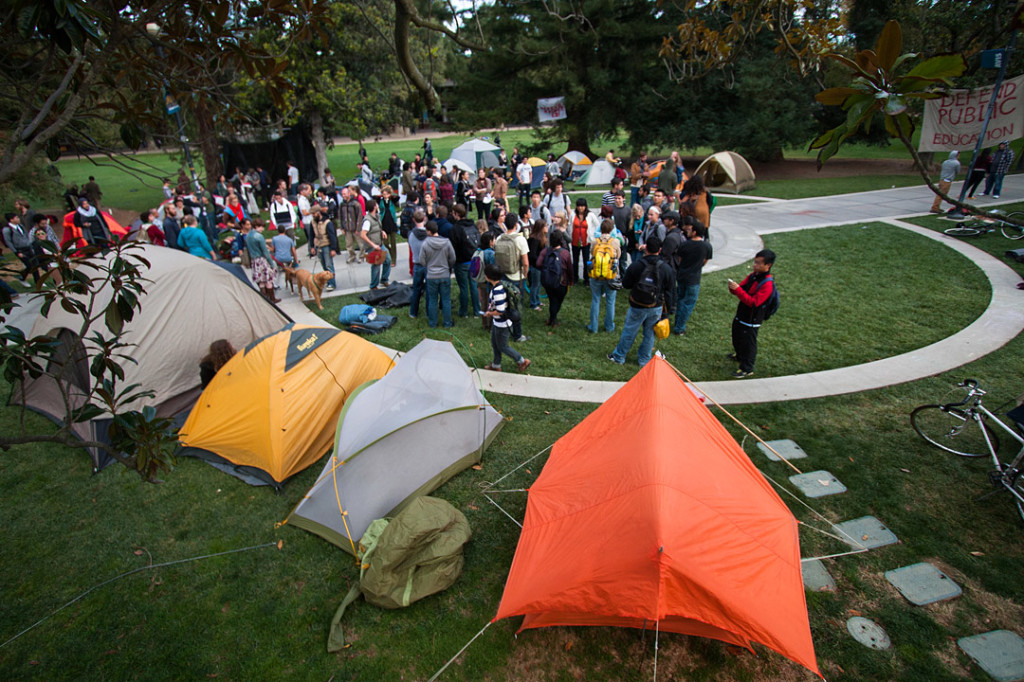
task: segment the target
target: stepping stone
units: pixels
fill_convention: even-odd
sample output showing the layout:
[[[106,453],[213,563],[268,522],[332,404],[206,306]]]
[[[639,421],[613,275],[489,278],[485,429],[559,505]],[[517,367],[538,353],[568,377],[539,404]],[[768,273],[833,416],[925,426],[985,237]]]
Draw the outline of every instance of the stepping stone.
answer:
[[[1024,639],[1012,632],[1004,630],[999,630],[959,639],[958,646],[995,680],[1007,682],[1024,678]]]
[[[844,537],[847,543],[854,547],[858,547],[858,543],[869,549],[873,549],[884,546],[897,543],[899,539],[874,516],[866,516],[836,524],[841,536],[846,535],[853,539],[852,541]]]
[[[857,616],[850,618],[847,622],[847,629],[850,635],[857,641],[867,647],[878,650],[885,650],[891,647],[891,642],[887,634],[882,627],[869,619]]]
[[[789,480],[808,498],[815,498],[844,493],[848,489],[833,475],[829,471],[820,470],[818,471],[789,476]]]
[[[835,591],[836,585],[833,579],[825,567],[820,560],[801,561],[803,583],[806,590],[818,592],[821,591]]]
[[[807,455],[794,440],[787,439],[779,440],[767,441],[767,444],[781,455],[781,459],[790,460],[806,458]],[[770,450],[764,443],[758,442],[757,447],[772,461],[780,461],[780,457]]]
[[[907,600],[916,605],[920,606],[960,596],[962,592],[961,588],[951,579],[930,563],[923,562],[884,572],[885,577]]]

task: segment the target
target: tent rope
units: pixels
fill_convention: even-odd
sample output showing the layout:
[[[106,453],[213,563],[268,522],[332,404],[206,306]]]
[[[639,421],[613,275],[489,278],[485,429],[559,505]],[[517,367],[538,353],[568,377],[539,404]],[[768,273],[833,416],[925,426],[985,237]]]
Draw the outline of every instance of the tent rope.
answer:
[[[518,526],[522,529],[522,524],[510,514],[496,502],[486,493],[484,493],[485,498],[489,501],[503,513]]]
[[[493,623],[490,621],[475,635],[450,659],[427,681],[429,682],[435,682],[444,671],[489,627]]]
[[[242,552],[271,547],[279,547],[279,542],[271,542],[252,546],[203,555],[156,564],[152,564],[131,570],[97,584],[91,587],[38,621],[7,640],[0,645],[0,650],[35,628],[61,611],[77,602],[92,592],[104,586],[126,577],[142,571],[180,564]]]
[[[657,678],[657,668],[659,647],[660,619],[656,623],[655,635],[654,648],[654,681],[656,682]]]
[[[545,453],[552,448],[554,444],[551,444],[534,455],[493,482],[485,485],[484,492],[489,492],[493,487],[506,478]]]
[[[684,381],[688,385],[699,392],[703,396],[710,401],[733,421],[790,467],[799,474],[804,473],[766,442],[720,404],[711,396],[702,390],[676,367],[666,360],[669,365]]]

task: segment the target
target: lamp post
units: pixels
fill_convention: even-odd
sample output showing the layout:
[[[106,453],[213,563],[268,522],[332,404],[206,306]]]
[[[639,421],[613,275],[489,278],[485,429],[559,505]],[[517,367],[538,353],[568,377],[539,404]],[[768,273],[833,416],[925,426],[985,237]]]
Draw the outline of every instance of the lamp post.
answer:
[[[179,137],[191,178],[193,191],[197,198],[200,213],[199,220],[205,230],[207,226],[205,207],[203,201],[204,195],[195,168],[185,131],[185,126],[180,106],[170,93],[169,86],[166,76],[162,76],[164,87],[164,93],[165,107],[168,114],[174,117],[178,130]],[[145,26],[147,31],[154,39],[160,34],[162,29],[160,25],[155,23],[149,23]],[[163,61],[166,57],[163,48],[157,41],[155,48],[156,55]]]

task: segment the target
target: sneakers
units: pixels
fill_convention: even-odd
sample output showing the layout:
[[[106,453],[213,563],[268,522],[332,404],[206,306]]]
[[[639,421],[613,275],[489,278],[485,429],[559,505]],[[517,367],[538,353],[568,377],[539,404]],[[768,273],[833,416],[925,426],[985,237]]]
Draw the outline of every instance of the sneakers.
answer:
[[[518,369],[521,373],[525,371],[531,366],[531,360],[525,358],[520,362],[518,364]]]
[[[325,287],[325,291],[333,291],[335,290],[335,286],[328,284]]]
[[[994,198],[996,199],[1000,198],[1000,195],[998,194],[994,194],[993,197]]]
[[[731,352],[726,355],[726,358],[732,360],[736,361],[738,359],[735,353]]]
[[[538,311],[542,310],[543,306],[542,305],[538,305],[531,308],[534,311]]]
[[[672,331],[672,334],[676,336],[683,336],[687,334],[687,330],[683,329],[682,330]]]
[[[972,195],[967,197],[968,200],[973,200],[976,198]]]
[[[621,362],[616,359],[615,358],[612,353],[610,353],[606,355],[607,359],[616,364],[620,365],[624,365],[624,362]]]
[[[524,334],[514,340],[514,341],[519,342],[524,342],[529,340],[529,337]]]
[[[744,378],[754,375],[753,371],[745,371],[741,369],[738,369],[730,375],[733,378]]]

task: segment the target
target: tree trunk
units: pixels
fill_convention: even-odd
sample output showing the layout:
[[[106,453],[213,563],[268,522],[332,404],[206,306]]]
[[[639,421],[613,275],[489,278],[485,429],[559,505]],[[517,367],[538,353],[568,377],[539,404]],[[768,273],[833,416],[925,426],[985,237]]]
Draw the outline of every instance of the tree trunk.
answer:
[[[579,151],[585,154],[592,159],[597,158],[591,150],[589,137],[586,126],[576,123],[571,123],[567,125],[568,136],[567,143],[567,151]]]
[[[208,189],[212,187],[220,176],[226,173],[222,163],[220,145],[215,124],[209,110],[202,98],[196,100],[195,115],[198,134],[198,144],[203,161],[205,172],[204,188]]]
[[[327,147],[323,127],[323,118],[319,109],[314,109],[310,114],[311,136],[311,141],[315,154],[317,169],[320,185],[325,185],[326,183],[322,175],[324,169],[328,167],[326,152]]]

